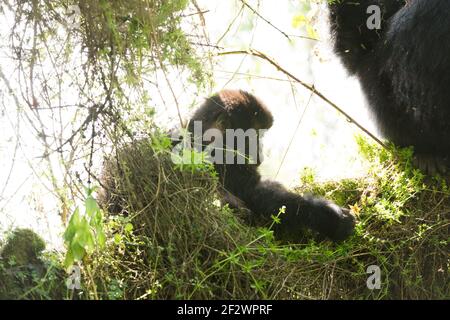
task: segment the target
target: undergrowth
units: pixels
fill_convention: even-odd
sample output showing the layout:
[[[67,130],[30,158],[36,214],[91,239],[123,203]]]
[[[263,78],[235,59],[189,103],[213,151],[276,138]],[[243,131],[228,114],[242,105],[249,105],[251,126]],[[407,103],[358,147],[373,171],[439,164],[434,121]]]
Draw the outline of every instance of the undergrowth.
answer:
[[[217,179],[207,162],[196,168],[174,167],[169,151],[161,147],[160,140],[144,140],[119,148],[116,154],[106,160],[102,180],[103,191],[97,199],[105,211],[104,231],[107,239],[103,248],[92,252],[81,262],[82,278],[81,289],[76,291],[76,297],[83,299],[446,299],[450,298],[449,273],[449,255],[450,203],[448,186],[445,180],[439,177],[427,178],[411,165],[412,151],[408,149],[384,149],[358,138],[361,154],[371,164],[367,175],[362,178],[323,183],[316,182],[310,169],[302,174],[297,192],[318,194],[352,210],[358,221],[355,233],[349,240],[337,245],[327,241],[319,241],[312,235],[306,235],[304,243],[287,245],[275,241],[270,227],[255,229],[244,224],[240,218],[247,212],[236,212],[220,205],[217,190]],[[370,290],[367,285],[369,266],[377,266],[381,272],[380,289]],[[282,219],[282,210],[275,220]]]

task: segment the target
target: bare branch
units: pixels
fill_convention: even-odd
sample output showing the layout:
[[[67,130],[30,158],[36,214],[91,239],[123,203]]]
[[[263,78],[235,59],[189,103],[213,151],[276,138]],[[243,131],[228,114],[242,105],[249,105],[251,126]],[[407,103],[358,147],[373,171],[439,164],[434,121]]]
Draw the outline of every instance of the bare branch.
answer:
[[[365,128],[341,108],[316,89],[314,85],[310,85],[301,80],[285,69],[283,68],[276,62],[263,53],[257,50],[253,49],[246,50],[240,50],[234,51],[222,52],[217,55],[221,56],[228,55],[244,54],[254,56],[265,60],[275,67],[279,71],[283,73],[305,88],[309,90],[347,118],[347,120],[355,125],[370,137],[382,147],[388,149],[386,144]]]
[[[285,37],[289,40],[291,40],[290,36],[286,33],[277,27],[273,24],[267,19],[262,16],[259,12],[249,5],[246,1],[242,0],[240,0],[243,4],[243,5],[249,9],[256,15],[273,28],[279,32]]]

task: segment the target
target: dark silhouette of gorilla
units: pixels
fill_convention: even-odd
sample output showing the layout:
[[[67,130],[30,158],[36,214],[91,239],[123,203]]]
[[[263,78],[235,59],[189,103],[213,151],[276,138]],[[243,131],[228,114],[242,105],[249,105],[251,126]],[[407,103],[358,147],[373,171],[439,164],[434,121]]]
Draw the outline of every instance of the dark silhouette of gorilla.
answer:
[[[258,171],[258,167],[262,161],[260,156],[257,161],[240,164],[235,163],[214,164],[223,188],[223,200],[232,207],[244,207],[251,211],[248,217],[248,223],[257,226],[267,226],[273,222],[272,217],[277,215],[281,207],[286,206],[286,211],[280,215],[281,223],[274,225],[274,234],[277,239],[290,242],[300,241],[302,237],[301,230],[306,227],[334,241],[339,241],[343,240],[352,234],[355,222],[353,217],[348,211],[326,200],[311,196],[304,196],[288,191],[279,183],[272,181],[263,181]],[[273,119],[271,114],[261,101],[254,96],[244,91],[224,90],[207,99],[194,114],[188,126],[189,132],[194,133],[194,121],[201,121],[203,129],[202,134],[207,130],[213,128],[218,129],[222,132],[228,129],[269,129],[272,125]],[[233,148],[234,142],[226,141],[226,148]],[[244,155],[249,159],[249,154]],[[258,134],[258,146],[260,138]]]
[[[380,130],[386,138],[401,147],[413,146],[416,154],[416,164],[427,173],[444,172],[449,165],[450,147],[450,95],[447,91],[450,84],[450,0],[338,0],[329,4],[331,28],[335,39],[335,51],[349,72],[358,76]],[[367,22],[370,16],[367,11],[370,5],[376,5],[382,10],[381,29],[369,29]]]

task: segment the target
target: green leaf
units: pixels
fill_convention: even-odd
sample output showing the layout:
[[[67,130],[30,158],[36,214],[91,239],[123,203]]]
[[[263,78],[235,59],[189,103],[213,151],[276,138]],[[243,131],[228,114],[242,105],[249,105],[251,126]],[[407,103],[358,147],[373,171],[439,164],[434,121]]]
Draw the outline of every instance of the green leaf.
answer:
[[[85,188],[87,195],[85,202],[85,208],[86,214],[83,216],[80,215],[79,208],[76,208],[64,233],[64,239],[68,249],[66,255],[64,264],[68,267],[72,265],[76,261],[82,261],[86,254],[90,254],[95,250],[96,246],[103,248],[106,243],[106,236],[103,230],[103,214],[95,199],[93,198],[92,193],[94,189]]]
[[[77,261],[81,261],[85,255],[86,253],[85,249],[79,243],[75,242],[71,244],[70,249],[68,253],[70,253],[72,260]]]
[[[106,236],[103,231],[104,230],[99,229],[98,233],[97,234],[97,239],[99,247],[101,248],[105,247],[106,241]]]
[[[71,267],[74,264],[74,260],[73,255],[71,250],[69,249],[66,254],[64,262],[64,266],[67,268]]]
[[[94,198],[90,195],[86,198],[85,202],[86,214],[90,217],[94,217],[95,213],[97,213],[100,209],[97,203]]]
[[[117,246],[118,245],[120,244],[122,240],[122,236],[119,234],[115,234],[114,237],[114,242]]]
[[[125,232],[127,233],[131,233],[133,230],[133,225],[131,223],[127,223],[124,228]]]
[[[65,232],[63,236],[65,241],[66,242],[70,243],[74,237],[81,220],[78,207],[77,207],[71,217]]]
[[[92,253],[95,248],[95,244],[93,236],[93,233],[89,225],[87,220],[83,217],[73,241],[76,242],[84,248],[88,253]]]

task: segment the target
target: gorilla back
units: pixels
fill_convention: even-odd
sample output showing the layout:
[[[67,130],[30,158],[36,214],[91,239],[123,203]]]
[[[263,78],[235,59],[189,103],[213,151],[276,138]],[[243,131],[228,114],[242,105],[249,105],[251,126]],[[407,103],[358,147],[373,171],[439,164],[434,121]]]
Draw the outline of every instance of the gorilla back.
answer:
[[[356,75],[359,79],[381,132],[391,141],[402,147],[413,146],[417,155],[420,167],[428,171],[443,170],[443,165],[448,166],[447,159],[450,155],[450,96],[447,92],[450,81],[450,0],[366,0],[342,0],[329,5],[331,26],[335,39],[335,50],[350,73]],[[369,17],[367,10],[370,5],[378,5],[382,12],[381,29],[370,30],[366,24]]]

